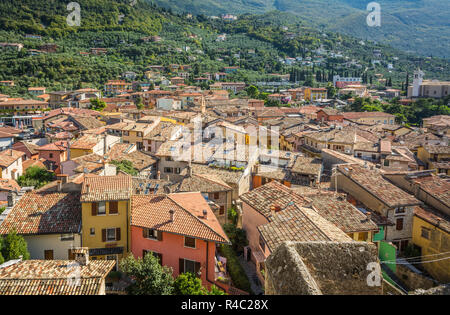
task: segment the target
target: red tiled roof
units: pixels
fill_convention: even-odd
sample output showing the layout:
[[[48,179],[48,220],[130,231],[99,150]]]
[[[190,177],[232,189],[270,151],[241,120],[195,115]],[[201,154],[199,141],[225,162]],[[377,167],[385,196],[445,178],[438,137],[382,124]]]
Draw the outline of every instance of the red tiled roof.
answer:
[[[12,209],[0,227],[0,234],[8,234],[11,229],[15,229],[18,234],[28,235],[33,234],[70,233],[79,233],[81,229],[81,210],[80,195],[76,193],[35,192],[29,192],[22,197]]]
[[[29,260],[21,261],[0,269],[0,295],[95,295],[100,294],[103,286],[105,277],[111,271],[114,266],[115,262],[108,260],[100,260],[92,261],[86,266],[76,264],[75,261],[61,260]],[[74,272],[79,272],[79,281],[74,279],[73,282],[68,281],[73,277]]]
[[[132,198],[132,206],[131,225],[147,228],[150,228],[165,232],[184,235],[200,239],[222,243],[230,243],[220,224],[204,198],[199,192],[195,193],[181,193],[165,195],[155,195],[151,196],[145,195],[134,195]],[[170,210],[174,210],[174,220],[170,222]],[[203,215],[203,210],[207,210],[207,219]]]
[[[25,155],[25,153],[21,151],[17,151],[12,149],[8,149],[1,152],[0,153],[0,167],[4,167],[6,168],[10,166],[13,163]]]
[[[82,187],[81,196],[81,202],[93,202],[115,200],[129,200],[131,197],[132,185],[132,181],[131,176],[125,175],[127,176],[86,176]]]
[[[296,204],[300,206],[305,203],[305,199],[286,186],[283,185],[276,181],[273,181],[246,193],[240,196],[240,199],[245,202],[257,211],[259,212],[267,218],[272,216],[271,207],[274,206],[278,206],[281,210],[287,207],[292,203]]]

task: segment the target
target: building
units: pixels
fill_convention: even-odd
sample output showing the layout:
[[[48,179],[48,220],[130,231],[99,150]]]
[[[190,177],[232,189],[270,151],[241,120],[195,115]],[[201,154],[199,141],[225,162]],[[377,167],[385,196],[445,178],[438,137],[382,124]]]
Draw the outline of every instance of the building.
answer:
[[[442,98],[446,97],[450,95],[450,82],[441,81],[435,80],[429,81],[431,80],[423,80],[424,76],[424,72],[420,70],[414,71],[413,85],[408,87],[408,98]]]
[[[127,82],[123,80],[110,80],[105,84],[104,89],[106,95],[115,95],[120,94],[127,91],[131,88],[132,84]]]
[[[241,196],[243,213],[242,222],[243,229],[246,231],[249,244],[245,249],[244,254],[244,258],[255,263],[256,267],[256,272],[260,280],[264,282],[265,259],[273,252],[285,241],[350,241],[351,239],[342,231],[337,227],[319,215],[314,209],[305,207],[307,200],[296,193],[287,187],[275,181],[246,193]]]
[[[362,78],[360,77],[340,77],[339,75],[335,75],[334,77],[333,75],[333,83],[334,87],[339,88],[344,88],[349,85],[361,84],[362,82]]]
[[[412,237],[412,227],[414,211],[415,206],[423,204],[412,195],[404,191],[383,178],[382,171],[354,164],[347,165],[337,165],[331,179],[331,187],[343,191],[348,194],[347,199],[358,208],[365,209],[366,212],[371,212],[373,216],[378,216],[377,223],[386,222],[386,228],[381,230],[382,234],[382,239],[391,242],[396,246],[398,251],[403,251],[411,241]]]
[[[201,278],[203,285],[210,287],[213,283],[221,287],[217,282],[218,275],[215,270],[216,266],[215,258],[216,254],[216,244],[231,244],[208,204],[201,194],[197,193],[182,193],[163,195],[137,195],[132,198],[131,234],[132,242],[132,252],[135,257],[141,257],[150,253],[159,257],[161,264],[172,268],[175,277],[182,273],[190,272]]]
[[[192,168],[189,168],[185,177],[178,183],[174,184],[171,188],[171,192],[200,192],[210,204],[216,217],[221,224],[227,223],[228,211],[232,205],[232,188],[222,180],[214,175],[202,174],[194,174],[191,172]]]
[[[30,260],[22,261],[21,259],[7,262],[0,266],[0,295],[105,295],[105,278],[114,266],[114,262],[108,261],[96,261],[90,260],[84,249],[74,249],[74,260]]]
[[[79,193],[70,192],[44,192],[35,191],[27,193],[17,202],[9,213],[4,222],[0,225],[0,234],[7,234],[14,229],[18,234],[23,236],[26,242],[31,259],[50,260],[68,260],[72,259],[72,249],[81,245],[81,210],[80,197]]]
[[[421,261],[421,266],[435,279],[442,283],[448,283],[450,280],[450,263],[448,257],[448,253],[450,250],[449,242],[450,236],[450,217],[442,213],[430,210],[426,210],[419,207],[416,207],[414,214],[412,242],[416,248],[420,249]]]
[[[131,233],[129,225],[131,218],[131,213],[130,209],[131,205],[132,181],[131,176],[124,175],[114,176],[103,176],[87,175],[84,180],[81,193],[82,215],[82,245],[89,248],[89,254],[93,259],[104,260],[112,260],[116,262],[116,267],[120,259],[126,256],[131,250]]]
[[[310,102],[316,101],[319,100],[327,99],[327,89],[325,88],[311,88],[309,87],[304,89],[304,99]]]
[[[1,178],[6,179],[12,179],[17,180],[23,173],[22,165],[23,159],[25,155],[23,152],[10,149],[6,149],[0,153],[0,160]]]
[[[364,124],[371,125],[378,124],[393,125],[395,122],[395,116],[391,114],[380,112],[343,112],[344,120],[345,120],[359,124]]]
[[[417,157],[426,165],[426,169],[434,170],[438,173],[442,173],[445,174],[450,175],[450,146],[446,145],[424,145],[419,147],[417,153]]]
[[[343,114],[338,111],[338,110],[331,108],[325,108],[318,111],[317,112],[317,120],[320,122],[326,122],[324,121],[331,122],[335,121],[339,122],[343,122],[343,118],[344,118]]]
[[[447,137],[450,133],[450,116],[448,115],[437,115],[439,116],[435,116],[423,119],[423,128],[426,128],[428,132],[429,131],[437,135],[447,135]]]
[[[44,165],[45,164],[48,170],[54,171],[58,174],[60,171],[60,164],[68,159],[68,149],[69,149],[67,141],[59,141],[44,145],[36,149],[39,153],[39,159],[45,159]]]

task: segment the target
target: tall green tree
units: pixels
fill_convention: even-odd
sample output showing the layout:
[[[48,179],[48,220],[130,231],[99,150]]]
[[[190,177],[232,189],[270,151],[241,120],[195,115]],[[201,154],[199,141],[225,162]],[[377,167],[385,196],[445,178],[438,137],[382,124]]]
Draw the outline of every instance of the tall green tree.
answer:
[[[97,98],[94,98],[90,99],[90,101],[91,104],[90,109],[101,112],[102,111],[107,107],[105,106],[107,106],[105,102]]]
[[[127,287],[127,292],[131,295],[172,295],[174,288],[174,280],[172,274],[172,269],[166,266],[161,266],[158,258],[151,254],[147,254],[142,258],[134,258],[132,254],[125,258],[121,262],[121,270],[133,280],[133,284]]]
[[[26,242],[22,236],[17,234],[16,230],[12,230],[9,234],[6,235],[0,243],[1,247],[1,255],[5,262],[7,261],[20,258],[21,255],[23,260],[30,259],[30,255],[28,251]]]

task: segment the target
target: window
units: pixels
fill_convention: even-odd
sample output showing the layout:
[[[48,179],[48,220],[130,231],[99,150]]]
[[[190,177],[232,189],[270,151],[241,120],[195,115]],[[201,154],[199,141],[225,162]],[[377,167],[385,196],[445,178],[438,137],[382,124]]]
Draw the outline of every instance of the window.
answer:
[[[112,201],[114,202],[109,202],[109,214],[118,214],[118,202],[116,201]]]
[[[98,205],[98,213],[96,214],[101,215],[105,215],[106,213],[106,203],[104,202],[99,202]]]
[[[195,261],[185,260],[185,270],[186,274],[188,272],[195,274]]]
[[[70,241],[74,240],[74,234],[72,233],[68,233],[70,234],[61,234],[60,240],[63,241]]]
[[[217,199],[215,200],[219,199],[219,193],[214,193],[214,199]]]
[[[90,234],[91,236],[95,236],[95,228],[90,228]]]
[[[164,173],[173,173],[173,168],[167,167],[164,168]]]
[[[53,158],[53,153],[50,153],[49,156],[49,158]]]
[[[219,215],[224,215],[225,213],[225,206],[221,205],[223,206],[220,206]]]
[[[403,228],[403,220],[404,222],[403,218],[400,218],[396,220],[396,230],[402,230]]]
[[[47,260],[52,260],[54,259],[53,250],[44,250],[44,259]]]
[[[141,257],[145,257],[148,254],[152,254],[154,256],[158,258],[160,264],[162,265],[162,254],[152,251],[148,250],[143,250],[143,256]]]
[[[421,227],[421,237],[422,237],[429,240],[430,238],[430,229],[423,227]]]
[[[162,233],[154,229],[143,228],[143,237],[149,239],[162,241]]]
[[[184,246],[190,248],[196,248],[196,242],[195,238],[185,237],[184,240]]]
[[[395,214],[401,214],[405,213],[405,207],[399,207],[395,209]]]
[[[120,241],[121,239],[121,232],[120,228],[109,228],[105,229],[102,229],[102,240],[103,242]]]
[[[165,161],[172,162],[170,161],[174,161],[172,157],[165,157]]]

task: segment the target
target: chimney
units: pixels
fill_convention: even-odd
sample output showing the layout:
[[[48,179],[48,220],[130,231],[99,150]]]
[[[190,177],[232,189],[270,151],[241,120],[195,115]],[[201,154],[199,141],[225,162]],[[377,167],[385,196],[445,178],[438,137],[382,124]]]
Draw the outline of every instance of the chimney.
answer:
[[[353,168],[349,168],[348,172],[348,176],[351,177],[353,173]]]
[[[207,210],[205,210],[207,209],[203,210],[203,218],[206,219],[207,219]]]
[[[87,266],[89,263],[89,249],[86,247],[80,247],[72,250],[72,252],[74,255],[75,261],[81,266]]]
[[[271,206],[270,211],[271,209],[271,213],[273,216],[276,212],[276,208],[273,204],[273,206]]]
[[[12,192],[9,192],[7,196],[7,203],[8,207],[13,207],[15,203],[15,199],[14,196]]]
[[[372,213],[370,212],[366,212],[367,220],[371,220],[372,216]]]
[[[13,149],[11,149],[10,152],[10,156],[13,156]]]
[[[161,178],[161,172],[159,171],[157,171],[157,179],[160,180]]]
[[[174,217],[175,211],[174,210],[170,210],[169,212],[170,216],[170,222],[174,222]]]
[[[86,193],[89,193],[90,191],[90,184],[86,184]]]
[[[57,177],[62,183],[64,185],[68,183],[68,175],[66,174],[58,174]]]
[[[63,187],[62,180],[58,180],[57,183],[57,191],[60,192],[62,191],[62,185]]]

